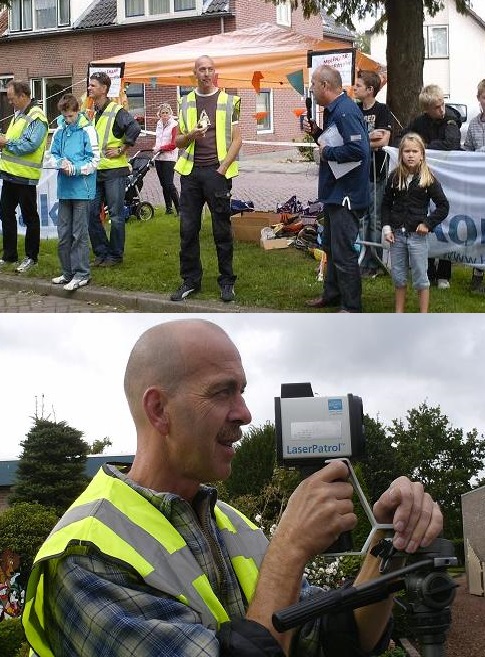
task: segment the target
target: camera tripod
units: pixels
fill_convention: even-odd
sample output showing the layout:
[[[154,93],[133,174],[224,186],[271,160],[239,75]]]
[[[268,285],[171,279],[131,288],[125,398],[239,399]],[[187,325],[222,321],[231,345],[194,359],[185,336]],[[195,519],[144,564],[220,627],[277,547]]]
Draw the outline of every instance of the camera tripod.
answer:
[[[397,557],[406,556],[409,563],[397,570],[382,575],[378,578],[358,586],[339,589],[319,594],[274,613],[272,618],[274,626],[280,633],[315,619],[323,613],[333,613],[365,606],[381,601],[393,593],[403,589],[405,593],[400,598],[398,603],[408,615],[411,630],[420,645],[423,657],[445,657],[445,647],[446,633],[451,623],[451,613],[450,606],[455,596],[456,585],[445,569],[457,563],[452,543],[445,539],[437,539],[427,548],[421,548],[415,555],[393,554]],[[380,555],[382,559],[381,565],[394,553],[390,539],[384,539],[377,546],[381,551],[373,549],[373,554]]]

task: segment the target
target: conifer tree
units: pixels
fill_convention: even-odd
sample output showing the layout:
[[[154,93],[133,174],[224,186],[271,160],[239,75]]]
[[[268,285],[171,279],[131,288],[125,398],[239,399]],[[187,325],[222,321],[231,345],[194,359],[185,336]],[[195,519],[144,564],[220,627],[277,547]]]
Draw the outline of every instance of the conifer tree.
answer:
[[[69,426],[64,422],[55,422],[35,416],[33,425],[21,445],[23,449],[19,461],[16,481],[13,492],[9,499],[10,504],[25,502],[35,503],[54,508],[59,513],[63,513],[87,485],[88,481],[84,474],[86,459],[89,449],[88,443],[84,441],[82,432]]]

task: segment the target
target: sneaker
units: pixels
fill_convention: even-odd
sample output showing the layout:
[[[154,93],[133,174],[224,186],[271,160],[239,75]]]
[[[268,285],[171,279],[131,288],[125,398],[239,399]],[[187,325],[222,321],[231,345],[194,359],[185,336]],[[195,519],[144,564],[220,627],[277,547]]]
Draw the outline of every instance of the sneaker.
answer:
[[[222,301],[227,302],[233,301],[235,299],[234,286],[233,284],[223,284],[225,285],[221,285],[221,297]]]
[[[165,214],[168,215],[173,215],[174,213],[173,209],[171,208],[167,209],[166,208]]]
[[[22,260],[22,261],[15,270],[15,272],[20,273],[24,273],[30,269],[37,264],[32,258],[27,257]]]
[[[450,288],[450,282],[446,279],[438,279],[437,284],[438,289],[444,290]]]
[[[73,278],[73,279],[66,284],[63,288],[64,290],[69,292],[74,291],[88,284],[90,280],[86,278],[82,279]]]
[[[51,279],[51,282],[56,285],[64,284],[68,283],[71,279],[67,278],[62,274],[59,276],[55,277]]]
[[[180,286],[175,292],[171,294],[170,299],[173,301],[180,301],[185,299],[191,294],[200,291],[201,288],[200,284],[191,284],[185,281],[180,285]]]

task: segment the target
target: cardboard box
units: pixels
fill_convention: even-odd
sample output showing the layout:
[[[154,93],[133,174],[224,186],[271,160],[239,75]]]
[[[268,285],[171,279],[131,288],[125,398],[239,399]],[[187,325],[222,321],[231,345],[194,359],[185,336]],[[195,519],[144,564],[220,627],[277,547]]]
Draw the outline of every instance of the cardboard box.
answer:
[[[256,211],[254,212],[244,212],[233,215],[231,219],[234,237],[235,241],[260,243],[261,229],[276,224],[280,222],[281,215],[279,213]]]
[[[260,244],[263,249],[266,250],[284,249],[289,247],[289,242],[288,238],[279,238],[275,239],[260,240]]]

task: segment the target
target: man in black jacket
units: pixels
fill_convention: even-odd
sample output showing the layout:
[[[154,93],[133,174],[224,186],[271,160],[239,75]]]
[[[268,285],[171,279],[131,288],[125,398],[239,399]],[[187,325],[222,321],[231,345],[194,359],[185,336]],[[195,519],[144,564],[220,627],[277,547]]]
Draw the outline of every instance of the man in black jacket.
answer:
[[[459,112],[450,106],[445,105],[443,90],[437,85],[427,85],[422,90],[419,96],[419,104],[423,113],[412,121],[404,133],[415,132],[420,135],[425,143],[427,149],[440,150],[461,150],[461,118]],[[439,259],[437,268],[435,258],[428,258],[428,277],[431,284],[437,284],[439,289],[446,289],[450,288],[451,272],[451,261]]]

